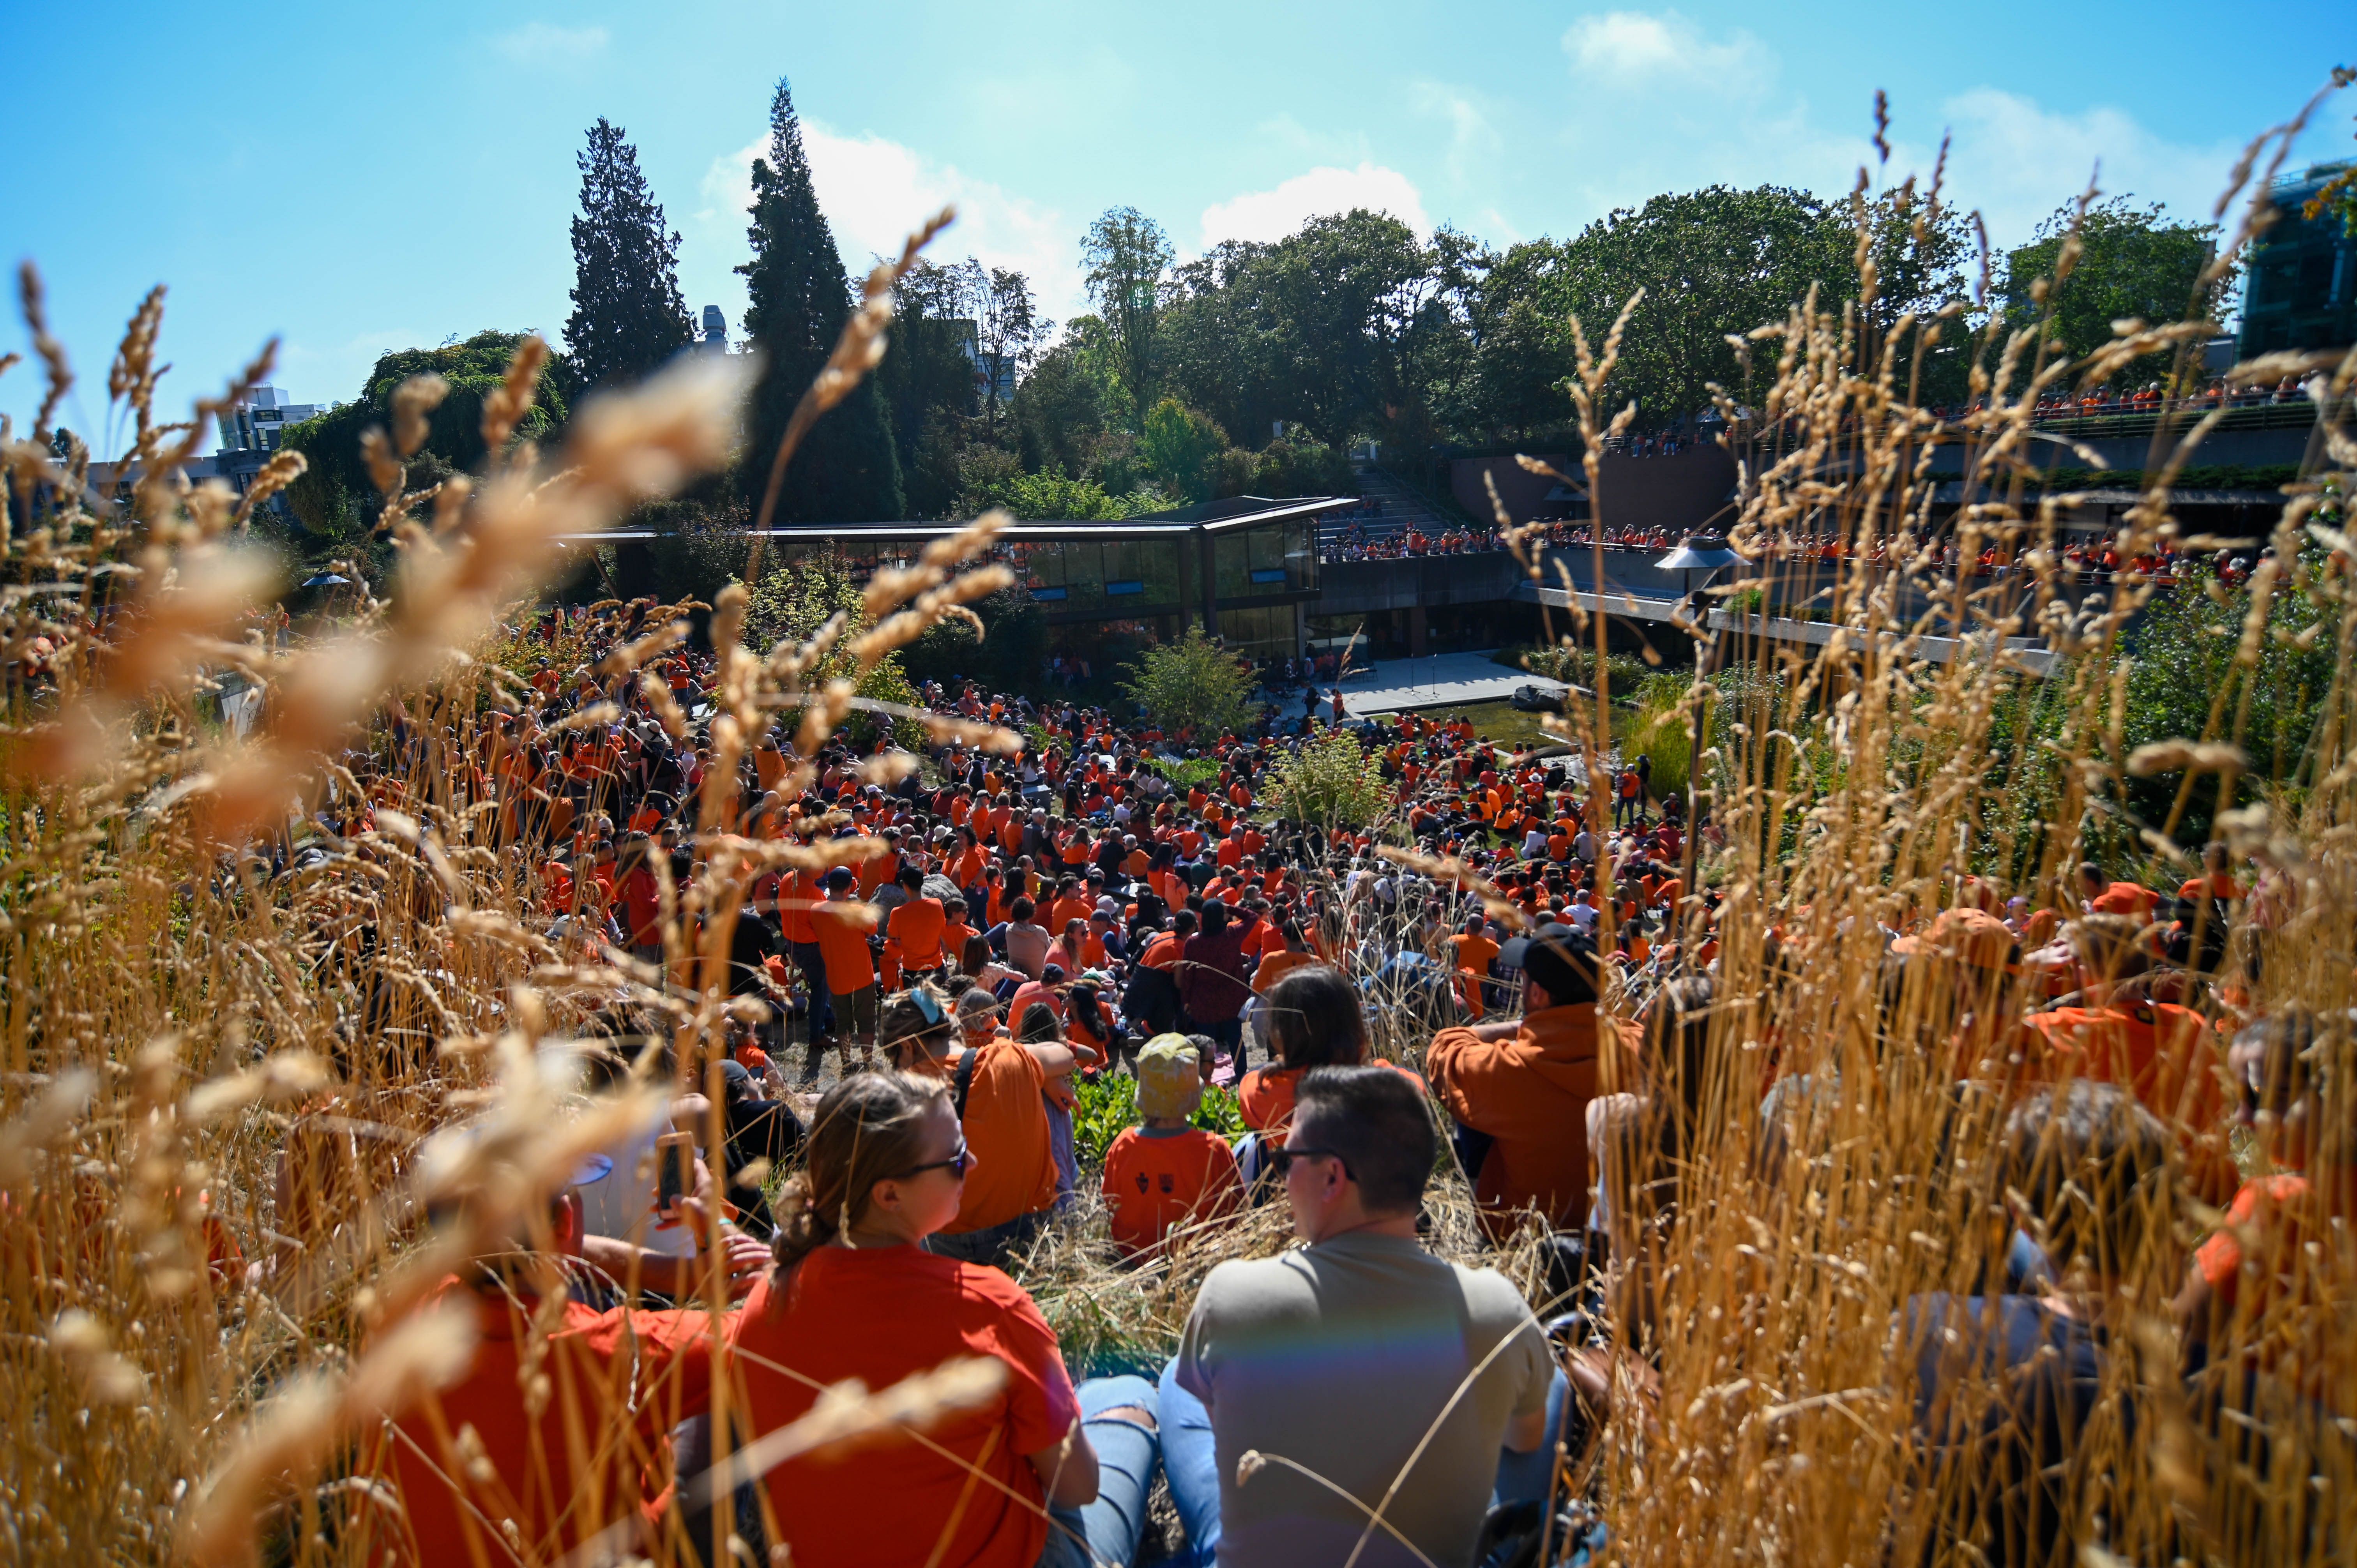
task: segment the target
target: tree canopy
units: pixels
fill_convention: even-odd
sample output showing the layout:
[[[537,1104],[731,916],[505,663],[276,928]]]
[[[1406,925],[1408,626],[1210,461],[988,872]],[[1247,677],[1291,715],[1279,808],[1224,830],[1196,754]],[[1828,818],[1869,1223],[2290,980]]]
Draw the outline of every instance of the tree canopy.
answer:
[[[564,328],[567,350],[580,381],[590,387],[635,380],[656,368],[692,340],[694,328],[677,284],[676,260],[681,236],[666,230],[664,216],[639,166],[637,152],[621,129],[601,116],[589,130],[587,148],[576,157],[582,177],[580,212],[572,221],[571,236],[576,275],[571,296],[575,306]]]
[[[486,330],[458,343],[381,355],[354,399],[285,431],[284,447],[304,454],[307,467],[286,492],[290,507],[306,531],[338,544],[355,542],[373,526],[380,499],[361,454],[361,440],[368,427],[391,424],[393,392],[412,374],[438,373],[448,384],[448,393],[430,415],[428,437],[408,466],[407,488],[417,489],[449,475],[475,470],[487,454],[480,429],[485,399],[502,383],[523,333]],[[533,407],[517,427],[515,438],[546,442],[569,416],[557,367],[554,360],[542,370]]]
[[[1159,225],[1133,208],[1124,207],[1102,213],[1083,236],[1082,249],[1089,296],[1097,306],[1120,382],[1141,425],[1156,392],[1160,371],[1158,328],[1165,274],[1176,254]]]
[[[2058,351],[2072,359],[2083,358],[2113,339],[2113,322],[2134,317],[2153,325],[2183,319],[2190,306],[2213,317],[2222,309],[2231,279],[2219,279],[2197,295],[2198,280],[2213,255],[2215,225],[2171,222],[2158,203],[2138,210],[2124,197],[2089,206],[2082,217],[2075,202],[2065,204],[2043,221],[2029,242],[2007,253],[2000,308],[2009,328],[2032,328],[2047,304],[2052,305],[2050,328]],[[2044,300],[2036,296],[2039,280],[2056,276],[2064,244],[2075,231],[2078,251],[2072,266]],[[2166,356],[2127,371],[2131,379],[2166,368]]]

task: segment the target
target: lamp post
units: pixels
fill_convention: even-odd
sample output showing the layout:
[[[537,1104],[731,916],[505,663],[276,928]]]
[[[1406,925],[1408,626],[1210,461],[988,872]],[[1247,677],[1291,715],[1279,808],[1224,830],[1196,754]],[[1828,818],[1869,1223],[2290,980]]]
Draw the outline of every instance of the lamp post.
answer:
[[[1719,571],[1742,560],[1721,535],[1695,533],[1654,564],[1657,570],[1675,570],[1681,573],[1688,634],[1695,640],[1696,684],[1706,682],[1713,672],[1718,648],[1718,633],[1699,604],[1701,592]],[[1686,791],[1686,821],[1682,849],[1680,879],[1685,899],[1698,896],[1693,881],[1698,822],[1695,785],[1703,743],[1703,703],[1699,693],[1692,700],[1690,753]],[[1681,961],[1686,957],[1684,921],[1681,918],[1677,930]],[[1699,585],[1693,579],[1695,572],[1703,574]]]

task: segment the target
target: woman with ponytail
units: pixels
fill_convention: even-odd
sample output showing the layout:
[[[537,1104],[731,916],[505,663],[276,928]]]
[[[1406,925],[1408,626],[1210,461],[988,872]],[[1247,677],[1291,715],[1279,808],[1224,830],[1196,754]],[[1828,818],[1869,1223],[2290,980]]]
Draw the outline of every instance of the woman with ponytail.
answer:
[[[1103,1379],[1074,1389],[1052,1332],[1026,1292],[998,1270],[929,1252],[925,1240],[955,1219],[972,1159],[944,1081],[899,1071],[860,1074],[841,1081],[819,1102],[807,1137],[808,1165],[776,1197],[775,1262],[729,1330],[755,1431],[770,1432],[808,1413],[822,1389],[851,1378],[876,1391],[957,1358],[991,1357],[1006,1364],[1006,1384],[990,1403],[948,1415],[926,1430],[927,1442],[885,1442],[840,1455],[786,1461],[765,1477],[783,1541],[801,1568],[881,1563],[937,1563],[952,1568],[1063,1568],[1135,1559],[1157,1453],[1155,1386],[1138,1378]]]

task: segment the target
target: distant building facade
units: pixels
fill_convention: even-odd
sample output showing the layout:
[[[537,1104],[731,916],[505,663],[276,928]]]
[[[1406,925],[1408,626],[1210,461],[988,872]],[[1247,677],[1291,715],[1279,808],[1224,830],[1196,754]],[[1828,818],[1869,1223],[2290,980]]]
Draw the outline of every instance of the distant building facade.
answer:
[[[697,339],[696,347],[699,351],[718,354],[727,352],[727,328],[726,315],[718,306],[707,305],[701,311],[702,336]]]
[[[2285,349],[2344,347],[2357,341],[2357,236],[2350,233],[2337,207],[2309,220],[2301,209],[2325,185],[2352,166],[2345,162],[2311,166],[2305,175],[2280,181],[2269,193],[2277,218],[2250,254],[2239,344],[2242,359]]]
[[[253,389],[247,399],[219,413],[218,422],[221,444],[211,461],[215,476],[228,483],[242,497],[281,446],[286,429],[329,411],[327,405],[293,403],[279,387],[262,386]],[[280,522],[293,523],[293,515],[282,492],[264,505]],[[200,478],[191,469],[189,476],[193,483]]]

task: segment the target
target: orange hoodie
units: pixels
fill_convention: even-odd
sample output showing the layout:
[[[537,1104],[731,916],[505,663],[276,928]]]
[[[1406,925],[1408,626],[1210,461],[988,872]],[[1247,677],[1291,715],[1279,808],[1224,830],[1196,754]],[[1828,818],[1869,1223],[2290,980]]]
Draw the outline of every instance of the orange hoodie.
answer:
[[[1550,1008],[1527,1016],[1511,1036],[1485,1041],[1474,1028],[1457,1027],[1439,1032],[1426,1055],[1426,1070],[1443,1104],[1456,1121],[1495,1140],[1475,1178],[1475,1195],[1492,1236],[1502,1240],[1522,1210],[1534,1206],[1556,1230],[1579,1230],[1587,1219],[1589,1174],[1586,1125],[1586,1104],[1600,1092],[1597,1009],[1592,1003]],[[1618,1082],[1631,1083],[1641,1031],[1633,1022],[1613,1022],[1624,1049]]]

